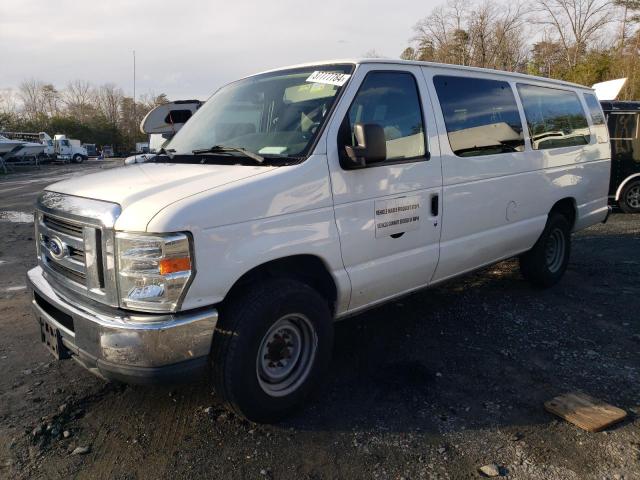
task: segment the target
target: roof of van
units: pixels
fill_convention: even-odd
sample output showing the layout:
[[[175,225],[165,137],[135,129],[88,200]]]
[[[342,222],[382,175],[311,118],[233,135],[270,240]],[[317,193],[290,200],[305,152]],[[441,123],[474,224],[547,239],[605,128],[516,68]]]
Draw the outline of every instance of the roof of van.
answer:
[[[351,64],[371,64],[375,63],[386,64],[411,65],[430,67],[436,67],[464,71],[470,71],[514,77],[525,79],[534,79],[541,82],[550,83],[589,90],[593,89],[590,87],[566,81],[530,75],[519,73],[492,69],[431,62],[416,61],[396,59],[376,58],[352,58],[350,59],[339,59],[311,62],[272,69],[261,73],[265,73],[282,70],[320,65]]]

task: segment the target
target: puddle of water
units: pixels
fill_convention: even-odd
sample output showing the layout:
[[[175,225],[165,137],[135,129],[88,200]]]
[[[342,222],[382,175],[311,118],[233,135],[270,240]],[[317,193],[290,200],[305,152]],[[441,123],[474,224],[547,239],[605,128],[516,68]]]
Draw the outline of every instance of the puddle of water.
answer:
[[[32,213],[28,213],[16,211],[0,211],[0,222],[21,223],[33,223],[34,217]]]

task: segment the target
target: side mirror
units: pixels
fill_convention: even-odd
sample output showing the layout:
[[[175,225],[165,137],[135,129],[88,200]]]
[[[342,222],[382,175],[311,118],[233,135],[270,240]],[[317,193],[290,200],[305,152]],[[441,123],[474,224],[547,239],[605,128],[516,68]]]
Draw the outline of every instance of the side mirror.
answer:
[[[354,126],[354,133],[357,146],[345,146],[346,153],[354,168],[361,167],[386,160],[387,155],[386,148],[386,142],[384,130],[379,124],[368,124],[356,123]]]

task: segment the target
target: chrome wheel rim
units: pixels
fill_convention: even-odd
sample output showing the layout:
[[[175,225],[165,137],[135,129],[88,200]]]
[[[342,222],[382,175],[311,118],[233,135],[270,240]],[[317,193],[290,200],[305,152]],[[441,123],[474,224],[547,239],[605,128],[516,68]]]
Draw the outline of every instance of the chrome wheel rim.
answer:
[[[627,192],[625,200],[628,206],[635,209],[640,209],[640,184],[631,187]]]
[[[556,228],[551,231],[547,239],[545,249],[546,263],[548,270],[552,273],[556,273],[561,267],[563,263],[566,249],[566,242],[564,233],[560,228]]]
[[[288,395],[298,389],[308,377],[314,362],[317,350],[317,335],[310,320],[304,314],[297,313],[286,315],[277,320],[264,336],[259,347],[256,362],[256,372],[259,383],[264,392],[271,396],[280,397]]]

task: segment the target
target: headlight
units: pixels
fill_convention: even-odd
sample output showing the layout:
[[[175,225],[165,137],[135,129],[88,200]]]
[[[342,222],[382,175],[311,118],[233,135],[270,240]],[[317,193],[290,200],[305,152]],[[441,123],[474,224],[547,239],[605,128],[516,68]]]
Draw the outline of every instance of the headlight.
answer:
[[[150,235],[117,232],[116,237],[116,244],[118,260],[117,279],[121,307],[147,311],[175,311],[179,304],[194,273],[190,250],[190,239],[185,233],[159,234]]]

